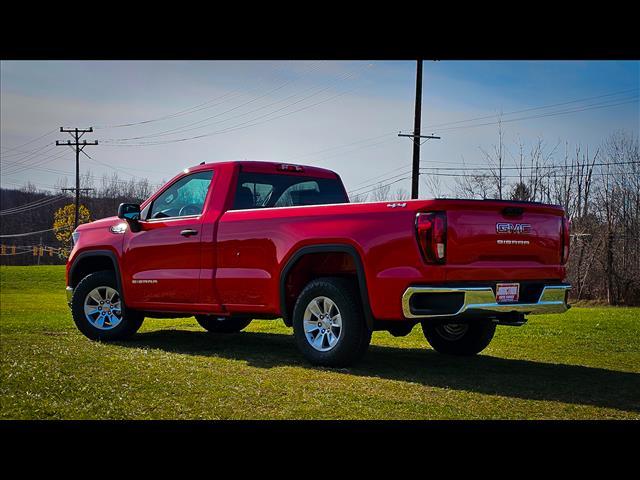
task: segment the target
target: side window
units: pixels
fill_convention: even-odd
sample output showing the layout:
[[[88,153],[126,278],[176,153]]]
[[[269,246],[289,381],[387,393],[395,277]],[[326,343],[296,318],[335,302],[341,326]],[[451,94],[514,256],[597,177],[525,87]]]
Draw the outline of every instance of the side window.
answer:
[[[246,172],[240,172],[232,210],[234,210],[327,204],[348,203],[349,201],[339,178],[321,178],[292,175]]]
[[[154,219],[195,215],[201,215],[206,197],[213,175],[213,171],[204,171],[183,177],[172,185],[159,196],[156,198],[151,206],[148,219]]]

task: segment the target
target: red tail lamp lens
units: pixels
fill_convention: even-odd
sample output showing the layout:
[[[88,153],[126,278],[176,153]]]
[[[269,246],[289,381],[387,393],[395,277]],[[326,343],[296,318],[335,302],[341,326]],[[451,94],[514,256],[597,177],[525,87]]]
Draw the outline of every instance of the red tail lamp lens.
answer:
[[[446,259],[446,235],[447,225],[445,212],[429,212],[425,213],[418,213],[416,221],[416,227],[418,240],[424,259],[429,263],[445,263]]]

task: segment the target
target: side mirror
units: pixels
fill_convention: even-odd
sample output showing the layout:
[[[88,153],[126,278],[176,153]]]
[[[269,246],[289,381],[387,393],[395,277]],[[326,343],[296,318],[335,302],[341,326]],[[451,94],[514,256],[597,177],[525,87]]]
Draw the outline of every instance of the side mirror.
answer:
[[[129,221],[136,221],[140,220],[140,216],[141,212],[140,209],[140,205],[131,203],[121,203],[118,208],[118,212],[117,217]]]

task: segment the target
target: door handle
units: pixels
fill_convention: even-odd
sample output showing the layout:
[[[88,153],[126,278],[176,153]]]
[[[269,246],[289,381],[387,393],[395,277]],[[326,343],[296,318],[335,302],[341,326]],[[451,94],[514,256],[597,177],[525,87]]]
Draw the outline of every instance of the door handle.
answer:
[[[181,235],[187,237],[198,234],[197,230],[189,229],[185,229],[180,232]]]

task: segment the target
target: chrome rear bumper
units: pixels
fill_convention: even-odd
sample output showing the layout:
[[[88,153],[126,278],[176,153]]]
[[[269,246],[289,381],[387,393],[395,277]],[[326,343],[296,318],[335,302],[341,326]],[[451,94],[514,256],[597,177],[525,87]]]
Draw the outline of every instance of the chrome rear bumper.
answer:
[[[566,301],[567,292],[571,289],[570,285],[546,285],[542,291],[536,303],[497,303],[494,292],[491,287],[444,287],[414,286],[407,288],[402,297],[402,305],[403,313],[406,318],[422,318],[455,317],[464,314],[489,314],[493,313],[500,314],[518,313],[531,314],[563,313],[570,308]],[[464,293],[464,299],[457,311],[440,314],[415,312],[411,304],[411,298],[416,294],[431,294]]]

